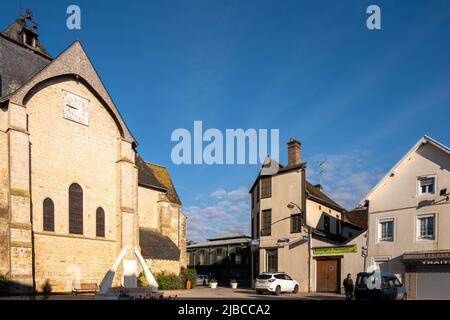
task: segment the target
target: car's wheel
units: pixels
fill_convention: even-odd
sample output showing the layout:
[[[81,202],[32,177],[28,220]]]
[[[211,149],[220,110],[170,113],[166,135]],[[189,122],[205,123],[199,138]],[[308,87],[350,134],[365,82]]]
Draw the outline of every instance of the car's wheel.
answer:
[[[405,293],[402,299],[403,300],[405,300],[403,301],[407,300],[407,294]]]
[[[203,286],[206,286],[206,281],[204,280],[203,282]]]
[[[255,292],[259,295],[262,295],[263,293],[263,291],[259,290],[258,290]]]
[[[281,287],[279,286],[277,286],[275,291],[275,295],[279,296],[281,293]]]
[[[297,285],[295,285],[293,292],[295,294],[297,294],[299,291],[299,286]]]

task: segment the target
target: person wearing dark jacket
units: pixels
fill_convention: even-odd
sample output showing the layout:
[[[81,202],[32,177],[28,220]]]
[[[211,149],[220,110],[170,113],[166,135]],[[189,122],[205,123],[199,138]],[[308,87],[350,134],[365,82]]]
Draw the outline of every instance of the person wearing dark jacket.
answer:
[[[354,291],[354,283],[351,277],[351,274],[348,274],[346,279],[343,281],[343,285],[345,290],[346,300],[348,301],[352,300]]]

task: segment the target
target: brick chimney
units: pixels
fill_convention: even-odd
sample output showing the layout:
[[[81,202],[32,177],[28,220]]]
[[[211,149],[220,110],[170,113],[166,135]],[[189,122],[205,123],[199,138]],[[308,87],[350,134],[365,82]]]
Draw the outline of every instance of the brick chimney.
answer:
[[[293,166],[297,165],[301,163],[301,144],[300,142],[296,140],[291,138],[288,143],[288,166]]]

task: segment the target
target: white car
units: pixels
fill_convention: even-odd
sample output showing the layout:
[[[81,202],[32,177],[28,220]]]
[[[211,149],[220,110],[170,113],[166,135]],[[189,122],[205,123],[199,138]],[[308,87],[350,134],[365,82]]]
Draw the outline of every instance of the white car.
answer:
[[[197,277],[197,283],[195,283],[199,286],[205,286],[209,284],[209,279],[208,275],[199,274]]]
[[[299,289],[299,283],[286,274],[284,273],[263,273],[257,277],[255,287],[257,294],[261,294],[265,292],[275,293],[273,294],[279,295],[283,292],[298,293]]]

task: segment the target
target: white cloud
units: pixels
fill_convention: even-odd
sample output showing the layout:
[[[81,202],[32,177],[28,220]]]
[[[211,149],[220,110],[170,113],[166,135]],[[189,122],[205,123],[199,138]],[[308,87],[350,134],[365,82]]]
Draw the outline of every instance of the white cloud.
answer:
[[[225,189],[221,189],[217,190],[210,194],[211,197],[218,199],[222,199],[229,198],[234,200],[238,200],[247,198],[249,197],[249,193],[247,188],[242,186],[238,188],[238,189],[227,192]]]
[[[379,168],[365,168],[366,161],[370,155],[366,150],[355,150],[346,154],[322,155],[317,155],[310,158],[310,165],[307,170],[308,178],[311,182],[319,183],[319,175],[320,169],[317,164],[327,159],[327,161],[323,166],[323,175],[322,182],[325,192],[334,200],[346,208],[351,209],[355,207],[362,198],[377,182],[383,174]]]
[[[227,193],[224,189],[219,189],[221,190],[218,190],[210,194],[210,196],[218,199],[222,199],[226,197]]]
[[[242,187],[241,187],[236,190],[231,191],[227,194],[229,198],[236,200],[245,199],[250,197],[248,188]]]
[[[249,234],[250,228],[250,198],[248,194],[247,188],[243,187],[238,188],[227,192],[226,190],[220,189],[210,194],[209,199],[204,199],[203,203],[196,206],[192,206],[185,209],[185,212],[188,218],[187,237],[189,240],[202,241],[209,237],[216,236],[220,234],[235,233],[242,233]]]

